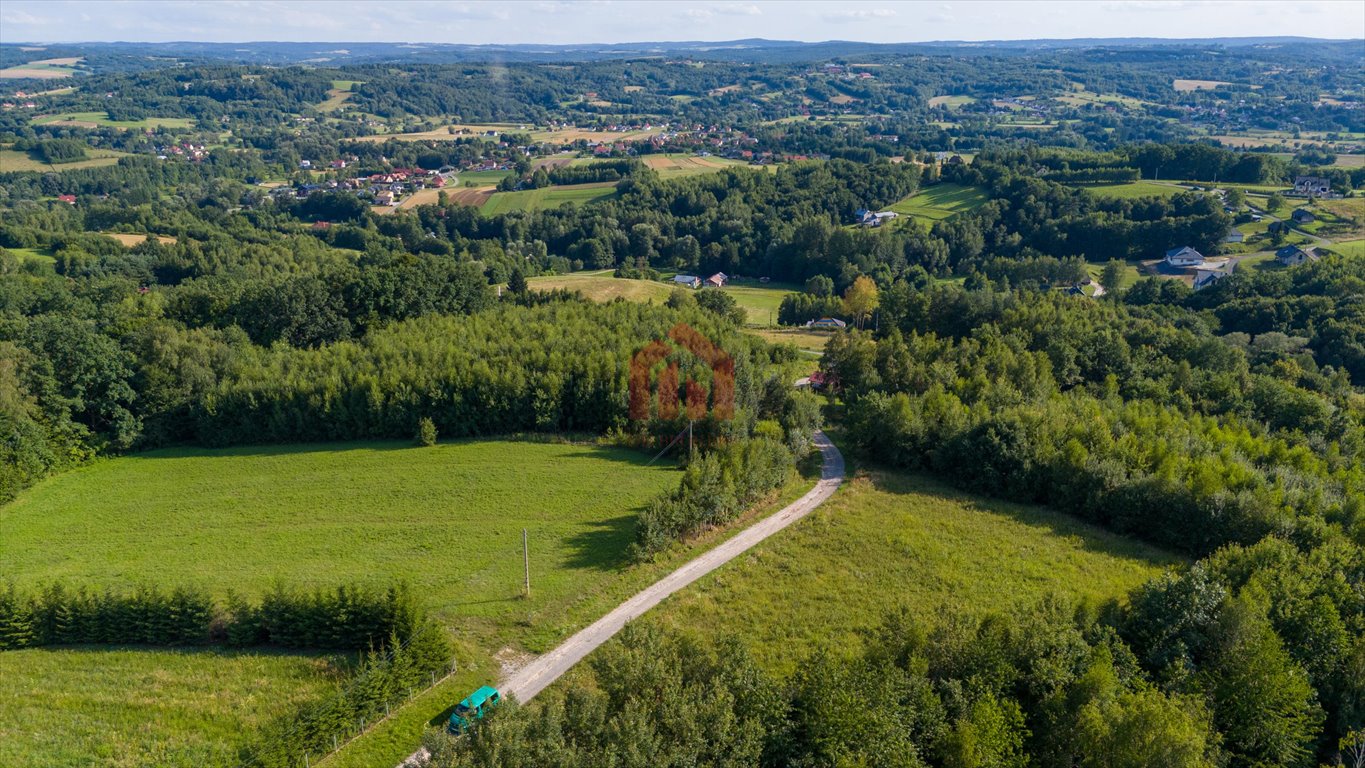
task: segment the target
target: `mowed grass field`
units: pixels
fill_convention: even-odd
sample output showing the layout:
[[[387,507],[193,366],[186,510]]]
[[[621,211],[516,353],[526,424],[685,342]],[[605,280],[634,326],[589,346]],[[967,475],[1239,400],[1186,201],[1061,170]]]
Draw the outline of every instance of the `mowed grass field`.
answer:
[[[1086,190],[1096,195],[1125,199],[1156,196],[1161,197],[1169,197],[1185,190],[1174,185],[1157,183],[1146,181],[1137,181],[1128,183],[1072,185],[1076,188]]]
[[[494,192],[483,205],[481,211],[488,216],[517,211],[556,208],[568,203],[573,203],[581,205],[608,199],[616,195],[615,181],[587,184],[545,187],[538,189],[513,192]]]
[[[620,298],[640,302],[652,301],[661,303],[668,298],[674,287],[670,283],[614,277],[611,270],[594,271],[528,278],[528,285],[534,290],[566,289],[580,292],[589,299],[605,302]],[[761,284],[756,281],[746,281],[728,284],[722,290],[734,297],[737,304],[746,311],[747,324],[765,326],[775,324],[778,309],[784,297],[796,290],[796,286],[775,283]]]
[[[111,120],[105,111],[90,111],[88,112],[72,112],[41,116],[34,118],[33,123],[37,125],[62,125],[78,127],[113,127],[131,129],[143,129],[163,127],[172,128],[186,128],[194,126],[194,120],[190,118],[150,117],[139,120]]]
[[[711,156],[704,157],[688,154],[671,153],[647,155],[640,158],[646,166],[658,172],[661,178],[666,179],[712,173],[732,167],[747,167],[746,162]]]
[[[935,221],[949,218],[963,212],[974,210],[987,202],[988,198],[985,192],[979,188],[944,182],[921,189],[917,193],[890,206],[888,210],[902,214]]]
[[[34,585],[53,581],[126,589],[141,583],[198,585],[221,595],[231,588],[244,595],[261,595],[277,582],[304,587],[332,588],[345,582],[382,586],[403,579],[439,618],[464,630],[488,634],[559,608],[626,563],[626,548],[633,539],[635,512],[650,498],[678,481],[666,461],[647,469],[644,454],[592,445],[491,440],[444,443],[432,448],[415,448],[398,442],[155,451],[101,462],[46,480],[0,510],[0,560],[18,585]],[[529,530],[534,588],[533,599],[522,601],[521,529]]]
[[[592,271],[558,275],[533,277],[528,279],[528,286],[534,290],[547,290],[564,289],[581,292],[585,297],[595,301],[605,302],[620,298],[637,302],[652,301],[662,303],[671,293],[672,287],[663,283],[644,280],[618,278],[614,277],[611,270]]]
[[[0,765],[30,768],[137,768],[141,766],[231,766],[248,733],[332,689],[350,662],[345,658],[228,651],[66,648],[0,652]]]
[[[837,495],[798,524],[672,598],[643,621],[655,621],[685,632],[733,633],[750,646],[761,663],[778,674],[790,674],[806,652],[821,645],[849,649],[858,647],[861,631],[876,626],[890,607],[907,605],[931,624],[940,610],[975,613],[1004,610],[1054,593],[1097,602],[1119,597],[1177,561],[1169,555],[1047,509],[992,500],[957,491],[924,476],[894,471],[875,470],[851,479]]]
[[[30,172],[59,172],[84,168],[115,165],[120,157],[128,154],[112,150],[87,148],[87,159],[67,163],[51,164],[34,159],[28,153],[6,148],[0,150],[0,173],[29,171]]]

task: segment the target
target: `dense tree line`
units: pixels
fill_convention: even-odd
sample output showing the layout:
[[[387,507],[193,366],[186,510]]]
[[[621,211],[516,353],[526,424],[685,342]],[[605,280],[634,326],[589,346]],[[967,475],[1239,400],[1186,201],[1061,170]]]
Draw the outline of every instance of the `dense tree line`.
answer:
[[[1045,768],[1211,768],[1215,766],[1312,766],[1317,755],[1336,755],[1340,742],[1320,738],[1324,714],[1294,648],[1281,644],[1275,631],[1280,621],[1254,583],[1276,571],[1265,562],[1294,553],[1294,547],[1268,541],[1256,551],[1229,550],[1219,562],[1139,588],[1130,607],[1110,606],[1098,616],[1054,598],[1004,615],[943,614],[925,617],[908,608],[893,609],[858,648],[819,648],[802,660],[792,678],[779,681],[756,666],[739,641],[713,631],[677,634],[635,624],[590,660],[592,685],[578,685],[527,708],[500,706],[460,740],[431,729],[425,741],[437,768],[571,768],[602,765],[682,766],[715,763],[740,766],[1041,766]],[[1276,593],[1322,589],[1333,577],[1310,568]],[[1323,672],[1338,675],[1358,669],[1362,641],[1356,636],[1353,666]],[[1359,678],[1341,682],[1359,704]],[[1354,744],[1361,732],[1332,728]]]
[[[74,644],[175,646],[214,643],[237,647],[269,646],[299,649],[367,650],[384,645],[392,635],[408,636],[422,620],[411,593],[402,584],[383,591],[352,586],[308,592],[278,586],[255,602],[232,593],[223,601],[216,601],[204,590],[184,587],[166,591],[156,587],[145,587],[129,593],[72,588],[56,583],[30,592],[10,584],[0,591],[0,650]]]
[[[1140,590],[1120,632],[1158,688],[1207,700],[1211,721],[1235,765],[1310,765],[1364,718],[1358,670],[1362,657],[1361,565],[1365,543],[1365,415],[1360,408],[1359,381],[1348,367],[1353,334],[1339,352],[1308,344],[1314,329],[1359,326],[1351,314],[1362,285],[1360,260],[1328,259],[1270,277],[1266,298],[1253,293],[1260,278],[1247,278],[1208,297],[1179,292],[1151,303],[1152,283],[1141,283],[1128,294],[1137,304],[1047,294],[900,283],[883,292],[880,338],[853,331],[830,340],[823,365],[832,386],[848,400],[847,435],[855,451],[889,464],[930,471],[972,491],[1056,507],[1119,531],[1204,558],[1188,572]],[[1250,658],[1277,668],[1272,680],[1219,671]],[[1284,304],[1272,315],[1256,307],[1257,303]]]

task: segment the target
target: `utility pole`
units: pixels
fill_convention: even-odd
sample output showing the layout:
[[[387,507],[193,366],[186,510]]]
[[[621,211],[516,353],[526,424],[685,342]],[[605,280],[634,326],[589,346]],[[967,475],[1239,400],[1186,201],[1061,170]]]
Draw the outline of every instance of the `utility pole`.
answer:
[[[693,454],[693,420],[689,419],[688,435],[689,445],[689,457]]]
[[[523,528],[523,548],[524,570],[524,597],[529,600],[531,593],[531,588],[529,566],[529,550],[527,529]]]

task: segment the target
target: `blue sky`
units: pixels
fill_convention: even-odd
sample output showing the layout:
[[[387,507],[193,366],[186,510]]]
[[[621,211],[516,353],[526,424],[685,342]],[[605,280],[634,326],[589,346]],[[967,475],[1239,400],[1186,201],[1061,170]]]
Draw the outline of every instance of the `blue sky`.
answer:
[[[148,41],[354,41],[484,43],[588,43],[676,40],[722,40],[752,37],[814,41],[835,39],[880,42],[1139,36],[1188,37],[1291,35],[1343,38],[1365,38],[1365,3],[1360,0],[1081,0],[1048,1],[954,0],[845,0],[840,2],[792,0],[525,0],[238,0],[0,0],[0,42]]]

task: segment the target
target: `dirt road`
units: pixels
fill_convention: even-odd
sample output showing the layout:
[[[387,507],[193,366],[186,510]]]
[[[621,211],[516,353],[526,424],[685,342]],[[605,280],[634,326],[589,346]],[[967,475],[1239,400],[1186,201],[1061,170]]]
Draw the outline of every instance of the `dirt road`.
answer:
[[[830,497],[842,483],[845,470],[843,456],[823,432],[816,432],[814,441],[822,456],[821,478],[813,489],[788,506],[751,526],[715,548],[700,555],[632,597],[551,651],[537,658],[499,686],[501,693],[514,695],[522,703],[528,702],[576,664],[622,629],[626,623],[638,617],[672,594],[687,586],[805,516]],[[419,750],[402,763],[401,768],[420,765],[426,758],[425,750]]]

